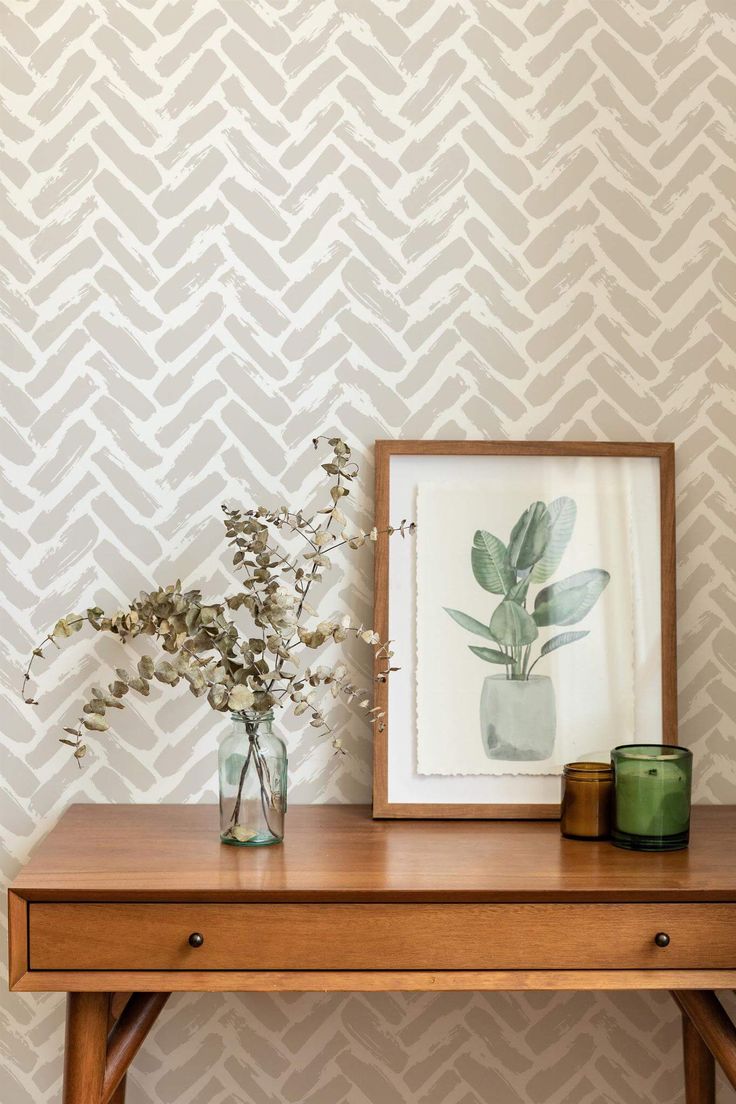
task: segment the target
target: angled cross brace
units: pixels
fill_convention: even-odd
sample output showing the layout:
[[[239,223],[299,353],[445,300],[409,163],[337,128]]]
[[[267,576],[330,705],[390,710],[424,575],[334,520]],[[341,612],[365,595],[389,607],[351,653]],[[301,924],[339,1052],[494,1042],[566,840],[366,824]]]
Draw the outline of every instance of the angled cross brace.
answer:
[[[132,994],[129,992],[114,993],[110,994],[108,1025],[108,1039],[109,1033]],[[110,1104],[125,1104],[126,1094],[126,1076],[123,1076],[119,1083],[117,1088],[110,1099]]]
[[[169,997],[170,993],[134,993],[125,1001],[107,993],[80,993],[68,993],[63,1104],[122,1104],[124,1097],[124,1079],[128,1068]],[[111,1018],[115,1022],[107,1035]]]
[[[717,1061],[731,1084],[736,1088],[736,1028],[713,991],[685,990],[672,992],[673,997],[683,1013],[683,1037],[686,1067],[686,1079],[688,1086],[687,1104],[711,1104],[715,1099],[713,1058]],[[705,1055],[703,1044],[708,1051]]]
[[[149,1031],[169,998],[170,993],[136,993],[131,995],[116,1021],[108,1037],[105,1071],[101,1094],[101,1104],[111,1104],[113,1096],[124,1077],[128,1068],[144,1041]]]

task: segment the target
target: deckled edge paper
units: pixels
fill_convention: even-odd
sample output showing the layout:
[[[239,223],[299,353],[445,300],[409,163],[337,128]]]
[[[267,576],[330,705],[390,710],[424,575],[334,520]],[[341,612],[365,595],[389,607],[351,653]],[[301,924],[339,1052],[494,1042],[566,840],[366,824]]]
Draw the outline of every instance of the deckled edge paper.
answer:
[[[603,483],[594,478],[590,486],[570,488],[583,505],[585,521],[577,535],[589,562],[576,563],[572,554],[553,577],[558,580],[585,566],[599,566],[603,546],[610,549],[605,562],[615,564],[615,584],[605,606],[592,610],[580,627],[594,631],[592,655],[574,653],[586,640],[553,654],[542,661],[555,686],[558,719],[553,757],[539,761],[494,760],[486,757],[480,737],[480,693],[485,675],[498,673],[468,652],[468,643],[483,643],[454,623],[441,607],[449,604],[485,621],[499,599],[481,590],[470,572],[469,551],[475,524],[458,533],[458,519],[477,516],[481,505],[498,498],[498,483],[459,485],[452,483],[419,483],[417,490],[417,770],[420,775],[468,776],[557,775],[563,763],[576,759],[603,743],[613,746],[634,729],[634,681],[630,654],[634,621],[628,480],[610,482]],[[531,484],[526,479],[511,493],[517,513],[533,499]],[[557,485],[545,489],[549,499],[568,490]],[[612,533],[625,538],[614,549]],[[605,741],[598,740],[603,725],[607,733]],[[462,573],[448,582],[450,570]]]

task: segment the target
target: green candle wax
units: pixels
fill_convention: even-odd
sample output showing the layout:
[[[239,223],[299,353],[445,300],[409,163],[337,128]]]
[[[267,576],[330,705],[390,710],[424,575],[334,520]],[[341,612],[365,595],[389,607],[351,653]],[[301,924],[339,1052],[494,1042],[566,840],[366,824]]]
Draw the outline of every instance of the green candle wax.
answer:
[[[636,835],[671,835],[683,830],[687,825],[689,814],[689,781],[681,770],[663,770],[655,766],[636,772],[622,772],[616,781],[616,823],[621,830]]]
[[[615,749],[611,756],[614,769],[614,842],[628,841],[635,848],[639,839],[646,848],[657,849],[659,840],[663,849],[667,848],[667,841],[678,839],[686,841],[689,829],[691,778],[691,754],[685,749],[660,745],[634,745]]]

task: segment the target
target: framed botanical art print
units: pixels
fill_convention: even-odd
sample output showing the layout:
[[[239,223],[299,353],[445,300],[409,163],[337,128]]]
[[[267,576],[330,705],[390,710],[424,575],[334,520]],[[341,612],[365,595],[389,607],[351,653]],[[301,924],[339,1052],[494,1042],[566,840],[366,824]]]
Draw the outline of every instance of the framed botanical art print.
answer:
[[[376,443],[376,544],[374,629],[392,642],[399,670],[378,687],[377,706],[384,715],[375,730],[373,815],[380,817],[557,818],[562,764],[583,759],[608,760],[611,747],[630,742],[676,742],[674,446],[660,443],[380,441]],[[415,538],[392,542],[381,530],[403,518],[417,521]]]

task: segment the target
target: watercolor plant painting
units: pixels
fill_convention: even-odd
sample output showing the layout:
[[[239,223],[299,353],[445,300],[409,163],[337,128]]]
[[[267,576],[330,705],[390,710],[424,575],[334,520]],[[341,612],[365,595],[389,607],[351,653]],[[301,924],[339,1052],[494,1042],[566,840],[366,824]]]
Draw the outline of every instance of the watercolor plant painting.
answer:
[[[483,746],[488,758],[511,761],[544,760],[552,755],[556,732],[556,709],[553,681],[545,674],[533,673],[537,664],[552,652],[587,637],[590,630],[570,630],[566,627],[579,624],[595,605],[610,579],[609,572],[596,567],[547,583],[558,569],[573,532],[577,513],[576,503],[571,497],[560,497],[547,504],[538,500],[525,509],[509,535],[508,545],[487,530],[476,530],[471,551],[471,565],[474,578],[483,590],[500,598],[487,623],[457,609],[444,608],[456,623],[488,643],[469,645],[470,651],[480,660],[505,670],[485,678],[481,695],[480,715]],[[541,629],[563,628],[545,639],[534,654]],[[531,587],[539,587],[531,604]]]

